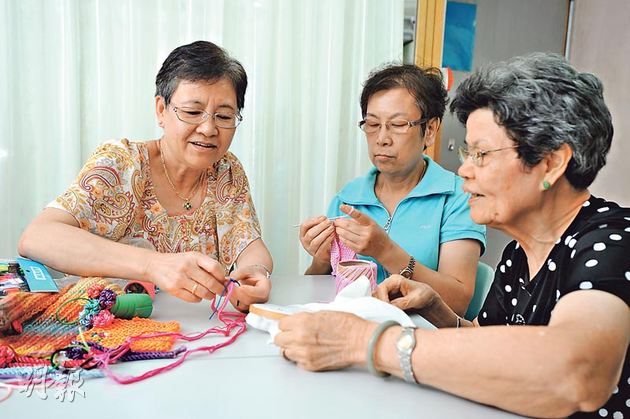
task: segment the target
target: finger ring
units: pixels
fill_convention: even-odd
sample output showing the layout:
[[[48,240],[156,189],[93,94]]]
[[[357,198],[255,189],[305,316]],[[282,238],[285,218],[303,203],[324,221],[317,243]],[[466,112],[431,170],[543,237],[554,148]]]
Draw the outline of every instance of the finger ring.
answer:
[[[198,286],[198,284],[199,283],[195,282],[192,288],[191,293],[194,294],[195,294],[195,292]]]

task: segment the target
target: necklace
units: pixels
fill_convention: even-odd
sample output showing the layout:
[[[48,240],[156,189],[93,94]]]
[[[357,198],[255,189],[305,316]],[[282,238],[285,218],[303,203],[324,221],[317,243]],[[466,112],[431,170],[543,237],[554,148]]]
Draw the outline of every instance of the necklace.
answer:
[[[172,189],[179,198],[184,202],[183,207],[186,211],[190,211],[192,208],[191,200],[195,195],[197,190],[203,179],[203,172],[193,187],[190,193],[190,197],[185,197],[180,194],[175,187],[169,176],[165,163],[161,147],[161,138],[157,145],[160,157],[161,162],[165,176]]]

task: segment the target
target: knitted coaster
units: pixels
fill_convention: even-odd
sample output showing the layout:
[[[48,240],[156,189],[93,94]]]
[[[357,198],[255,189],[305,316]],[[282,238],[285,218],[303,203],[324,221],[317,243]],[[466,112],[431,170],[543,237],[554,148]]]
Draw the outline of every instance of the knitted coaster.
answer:
[[[144,318],[135,318],[131,320],[115,319],[110,325],[103,327],[94,327],[82,334],[85,341],[95,343],[109,349],[115,348],[121,345],[131,336],[149,335],[154,333],[169,332],[174,333],[179,332],[180,328],[179,323],[174,321],[168,322],[160,322]],[[156,351],[163,352],[170,351],[173,346],[176,336],[160,336],[137,340],[134,340],[131,344],[131,350],[141,352]],[[82,341],[81,335],[77,335],[74,339],[77,341]]]

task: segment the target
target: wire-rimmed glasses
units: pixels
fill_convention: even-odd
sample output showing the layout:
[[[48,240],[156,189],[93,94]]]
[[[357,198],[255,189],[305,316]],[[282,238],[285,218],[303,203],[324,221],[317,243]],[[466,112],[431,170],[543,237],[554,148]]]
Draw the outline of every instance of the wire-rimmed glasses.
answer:
[[[459,159],[462,164],[465,162],[468,157],[470,157],[474,165],[481,167],[483,164],[483,159],[487,154],[504,150],[518,148],[518,144],[513,146],[505,147],[496,149],[488,150],[481,150],[471,151],[464,147],[459,147],[458,152]]]
[[[358,122],[358,126],[367,134],[374,134],[380,131],[382,126],[384,125],[387,130],[395,134],[406,134],[411,127],[423,124],[429,120],[429,118],[422,118],[414,121],[410,121],[403,119],[394,119],[382,124],[377,119],[364,119]]]
[[[236,113],[224,112],[217,112],[213,114],[209,114],[203,110],[193,108],[181,107],[171,107],[179,120],[185,123],[193,125],[198,125],[206,121],[211,117],[214,121],[216,126],[221,128],[232,129],[236,128],[242,120],[242,116]]]

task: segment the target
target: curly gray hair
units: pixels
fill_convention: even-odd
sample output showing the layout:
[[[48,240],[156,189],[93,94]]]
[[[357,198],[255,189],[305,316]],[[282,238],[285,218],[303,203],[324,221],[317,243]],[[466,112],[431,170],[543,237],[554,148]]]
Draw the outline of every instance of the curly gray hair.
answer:
[[[603,85],[597,77],[589,73],[579,73],[561,55],[549,53],[535,53],[488,65],[476,71],[459,85],[449,108],[463,125],[476,109],[487,108],[493,112],[497,123],[505,128],[509,136],[516,143],[519,157],[528,168],[538,164],[544,156],[566,143],[572,148],[573,156],[564,175],[575,189],[585,189],[592,183],[600,169],[606,164],[606,156],[610,148],[613,135],[612,119],[603,97]]]

